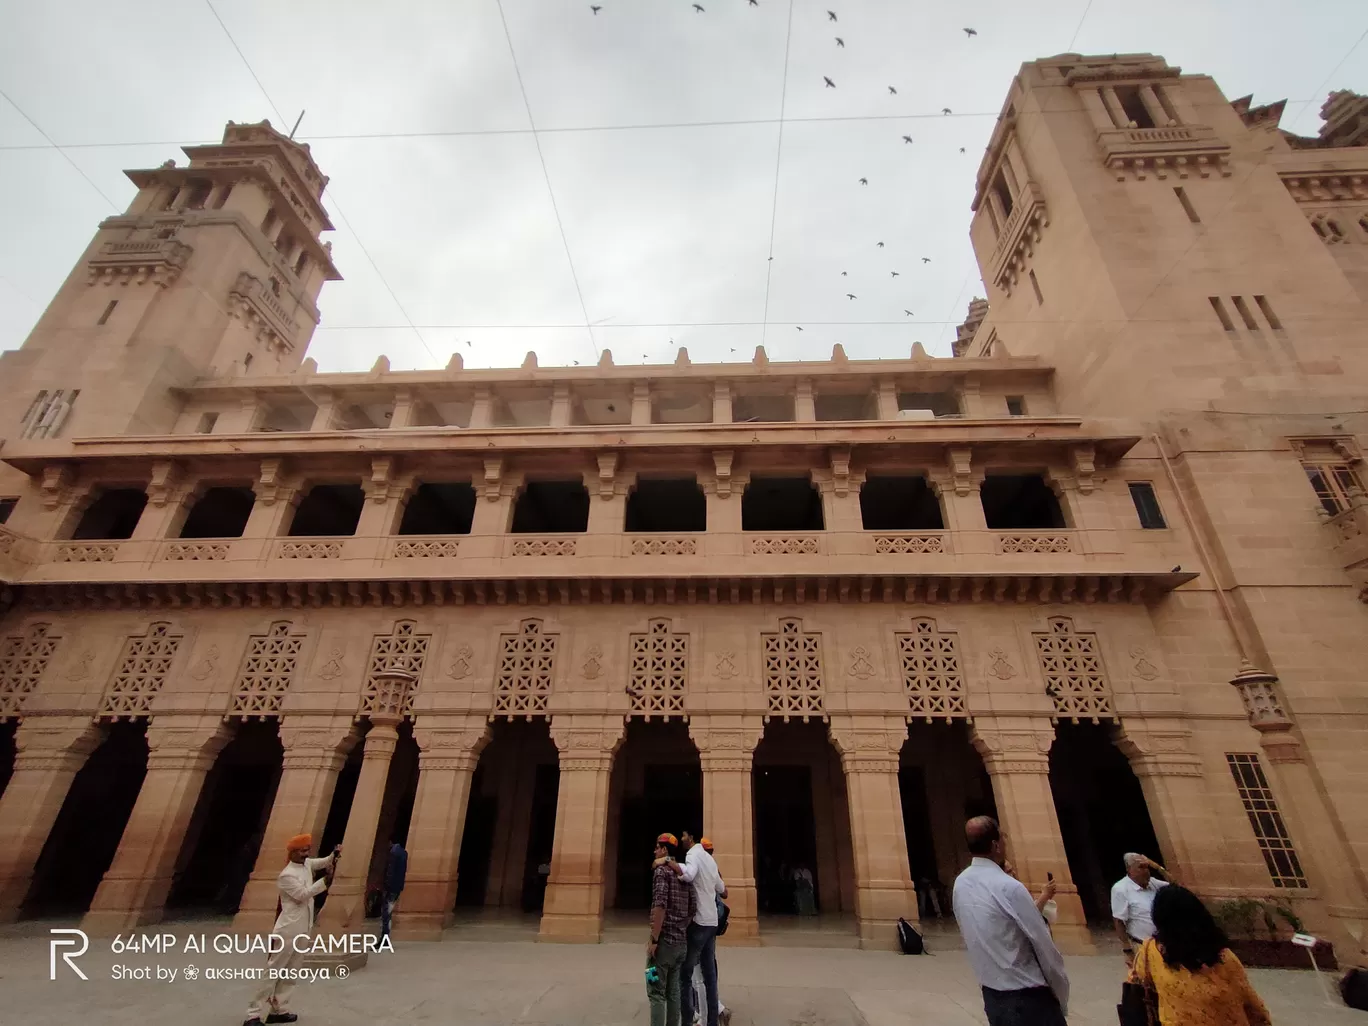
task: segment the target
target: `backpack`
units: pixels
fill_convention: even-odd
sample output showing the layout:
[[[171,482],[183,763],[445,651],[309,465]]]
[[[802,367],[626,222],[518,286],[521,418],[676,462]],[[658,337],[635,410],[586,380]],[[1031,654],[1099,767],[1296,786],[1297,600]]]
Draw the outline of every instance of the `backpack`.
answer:
[[[896,926],[899,945],[903,954],[920,955],[926,953],[923,939],[919,932],[904,918],[899,917]]]
[[[1343,976],[1339,985],[1342,998],[1345,1004],[1351,1008],[1368,1011],[1368,971],[1360,968],[1350,968]]]
[[[730,911],[728,906],[723,902],[721,898],[716,898],[716,903],[718,926],[717,924],[716,936],[721,936],[725,934],[728,928]]]

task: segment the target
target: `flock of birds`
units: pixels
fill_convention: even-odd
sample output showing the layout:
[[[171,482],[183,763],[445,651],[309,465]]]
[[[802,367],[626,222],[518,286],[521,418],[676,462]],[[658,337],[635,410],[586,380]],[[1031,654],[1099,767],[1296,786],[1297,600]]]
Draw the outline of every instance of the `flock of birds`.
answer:
[[[824,88],[837,89],[835,81],[829,76],[823,75]],[[828,22],[839,23],[838,13],[833,10],[826,10]],[[978,34],[975,28],[966,27],[961,29],[970,40]],[[845,49],[847,44],[842,36],[834,36],[836,48]],[[707,13],[702,3],[694,2],[690,5],[698,14]],[[915,144],[911,134],[902,134],[902,142],[907,145]],[[589,5],[594,17],[604,8],[602,4]],[[892,96],[898,95],[898,89],[893,85],[887,85],[888,94]],[[858,300],[858,296],[850,291],[844,294],[849,302]],[[858,179],[859,186],[868,186],[869,182],[868,177],[862,177]],[[901,276],[899,271],[890,269],[890,278],[895,279]],[[755,7],[760,6],[759,0],[747,0],[748,6]],[[942,115],[950,115],[954,112],[947,106],[941,109]],[[904,316],[909,317],[916,316],[912,310],[904,308]],[[931,264],[931,258],[924,256],[920,258],[923,264]],[[877,249],[885,249],[885,243],[879,240],[876,244]],[[799,333],[804,331],[803,326],[794,326]],[[843,270],[839,273],[843,277],[848,277],[848,272]],[[963,154],[967,151],[961,146],[958,153]],[[670,338],[670,344],[675,345],[674,340]],[[730,352],[735,353],[734,347]]]

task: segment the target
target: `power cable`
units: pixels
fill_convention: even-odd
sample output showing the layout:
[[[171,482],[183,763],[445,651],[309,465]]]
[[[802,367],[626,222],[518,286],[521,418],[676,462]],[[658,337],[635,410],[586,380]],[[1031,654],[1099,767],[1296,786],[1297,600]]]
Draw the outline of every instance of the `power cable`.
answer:
[[[1305,112],[1306,106],[1315,101],[1329,83],[1368,35],[1368,26],[1364,31],[1349,48],[1339,62],[1333,67],[1324,80],[1311,94],[1310,98],[1304,101],[1288,101],[1301,103],[1302,108],[1289,124],[1295,124]]]
[[[783,146],[789,61],[790,57],[793,8],[793,0],[789,0],[783,69],[781,80],[781,97],[772,199],[771,221],[768,244],[761,341],[762,346],[767,343],[768,316],[774,256],[773,248],[777,221],[777,206]]]
[[[536,149],[543,172],[552,208],[555,215],[570,271],[584,319],[584,327],[587,332],[597,360],[600,354],[569,245],[564,226],[558,207],[533,115],[504,11],[502,0],[497,0],[500,16],[516,77],[523,100]]]
[[[71,158],[57,143],[6,93],[0,88],[0,96],[46,140],[47,145],[42,147],[35,146],[26,148],[44,149],[49,148],[56,150],[63,158],[105,201],[117,214],[122,209],[110,199],[100,188]]]

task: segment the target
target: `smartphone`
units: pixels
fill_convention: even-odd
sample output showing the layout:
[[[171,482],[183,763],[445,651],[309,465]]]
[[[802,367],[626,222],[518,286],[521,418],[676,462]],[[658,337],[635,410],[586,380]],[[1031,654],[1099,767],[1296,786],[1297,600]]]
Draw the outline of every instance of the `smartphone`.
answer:
[[[1047,882],[1053,882],[1053,873],[1047,870]]]

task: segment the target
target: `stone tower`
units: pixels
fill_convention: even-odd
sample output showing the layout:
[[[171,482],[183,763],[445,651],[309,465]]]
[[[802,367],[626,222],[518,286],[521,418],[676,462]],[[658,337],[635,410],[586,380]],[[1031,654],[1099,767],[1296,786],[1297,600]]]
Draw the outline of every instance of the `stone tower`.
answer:
[[[125,213],[106,218],[21,349],[0,357],[0,437],[35,440],[63,437],[164,433],[170,430],[180,407],[173,390],[199,378],[278,375],[298,368],[319,316],[317,300],[323,282],[340,278],[319,233],[332,228],[320,199],[327,180],[312,160],[308,148],[281,135],[269,124],[228,123],[221,143],[187,147],[188,167],[168,161],[159,168],[125,172],[139,190]]]
[[[1025,64],[1014,81],[977,177],[971,235],[992,308],[968,351],[979,355],[1000,339],[1012,354],[1040,355],[1058,365],[1059,401],[1077,410],[1129,414],[1153,409],[1258,408],[1296,396],[1335,407],[1360,392],[1368,357],[1358,339],[1368,307],[1368,221],[1356,220],[1368,203],[1368,151],[1352,130],[1362,115],[1353,94],[1336,94],[1323,112],[1335,130],[1302,140],[1277,128],[1282,104],[1250,109],[1249,97],[1231,103],[1208,76],[1185,74],[1149,53],[1095,57],[1066,54]],[[1352,217],[1327,215],[1327,205],[1359,208]],[[1352,245],[1326,245],[1333,230]]]

